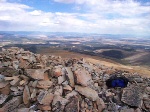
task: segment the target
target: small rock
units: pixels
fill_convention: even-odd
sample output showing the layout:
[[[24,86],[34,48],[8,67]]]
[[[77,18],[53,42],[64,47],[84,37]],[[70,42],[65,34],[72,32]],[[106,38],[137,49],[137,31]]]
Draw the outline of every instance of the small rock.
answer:
[[[50,81],[38,81],[37,86],[39,88],[47,89],[48,88],[52,86],[52,82]]]
[[[61,84],[63,85],[68,85],[69,83],[67,80],[66,81]]]
[[[36,80],[32,83],[32,87],[35,87],[33,88],[37,87],[37,85],[38,81]]]
[[[150,110],[150,99],[145,98],[144,97],[143,102],[145,106],[145,108]]]
[[[98,97],[98,93],[94,90],[88,87],[76,86],[75,85],[75,90],[79,92],[81,94],[93,101],[96,101]]]
[[[19,83],[21,85],[23,85],[27,82],[25,80],[21,80]]]
[[[146,87],[145,92],[148,94],[150,94],[150,87]]]
[[[11,62],[9,61],[5,62],[3,62],[3,66],[5,67],[9,67],[7,66],[11,65]]]
[[[26,69],[27,74],[32,78],[34,79],[43,80],[44,78],[44,72],[47,70],[43,69]]]
[[[18,61],[13,61],[12,63],[14,68],[17,70],[19,66],[19,61],[17,60]]]
[[[49,105],[38,105],[38,109],[46,111],[50,111],[51,110],[51,106]]]
[[[10,92],[10,84],[7,84],[4,88],[0,88],[0,93],[3,94],[8,95]]]
[[[72,88],[68,85],[66,85],[62,88],[65,90],[72,91]]]
[[[140,78],[134,78],[134,80],[138,83],[142,83],[143,81],[143,79],[139,77]]]
[[[14,80],[9,83],[14,86],[18,85],[19,81],[20,83],[20,78],[15,78]]]
[[[75,97],[73,97],[69,99],[70,101],[66,106],[65,108],[65,112],[79,112],[79,99],[78,98],[74,96]]]
[[[37,98],[37,100],[38,100],[40,104],[46,105],[50,105],[51,101],[52,102],[54,95],[53,94],[48,92],[49,91],[44,91],[40,92],[40,93]]]
[[[5,77],[5,79],[4,77],[5,81],[9,81],[17,79],[19,76],[14,76],[10,77]]]
[[[33,91],[31,95],[31,97],[32,99],[36,97],[37,91],[37,89],[33,89]]]
[[[131,106],[140,107],[141,107],[142,99],[142,94],[138,86],[131,86],[127,87],[123,89],[123,93],[122,96],[121,101]]]
[[[98,83],[94,83],[94,86],[97,87],[98,87]]]
[[[78,93],[77,92],[73,90],[72,92],[67,94],[65,97],[67,99],[68,99],[74,96],[77,96]]]
[[[40,110],[36,111],[39,112],[43,112]]]
[[[135,112],[134,109],[123,109],[125,110],[121,110],[120,112]]]
[[[0,94],[0,105],[4,103],[4,102],[8,97],[8,95]]]
[[[0,82],[3,82],[5,77],[3,77],[5,76],[0,74]]]
[[[1,74],[7,77],[11,76],[10,77],[13,75],[18,75],[18,70],[16,70],[12,68],[8,67],[6,67],[2,68],[0,68],[0,72],[1,70],[2,69],[3,71]]]
[[[141,108],[137,108],[134,112],[143,112],[139,109]]]
[[[2,81],[4,82],[0,82],[0,88],[2,88],[6,87],[9,83],[8,81]]]
[[[63,92],[63,90],[62,86],[57,86],[56,85],[54,94],[56,95],[60,95],[61,96]]]
[[[4,110],[4,112],[15,112],[16,108],[17,110],[18,105],[22,103],[22,102],[21,98],[22,99],[19,95],[18,97],[14,97],[13,99],[9,101],[2,107]]]
[[[58,79],[58,84],[61,84],[66,80],[65,75],[61,75],[63,76],[59,76]]]
[[[82,70],[76,70],[74,73],[76,78],[77,84],[81,84],[83,86],[88,86],[89,82],[92,78],[90,74],[85,70],[84,69]]]
[[[23,100],[24,104],[28,104],[30,99],[30,92],[28,86],[26,85],[24,89],[23,96]]]
[[[10,87],[11,91],[18,91],[18,88],[14,86],[12,86]]]
[[[21,68],[26,69],[30,67],[27,67],[31,64],[26,60],[25,60],[20,57],[19,62],[19,68]]]
[[[98,107],[98,112],[102,112],[105,108],[105,104],[104,101],[100,98],[99,97],[96,101],[96,103]]]
[[[53,71],[53,76],[58,77],[62,75],[62,69],[60,68],[55,68]]]
[[[110,97],[114,96],[114,93],[110,92],[106,92],[106,97]]]
[[[112,102],[113,103],[108,103],[107,106],[107,110],[110,112],[117,112],[118,108],[116,104]]]
[[[12,93],[12,95],[17,96],[23,95],[23,92],[21,91],[16,91]]]
[[[71,87],[74,87],[75,83],[74,85],[74,77],[73,72],[72,72],[70,67],[66,67],[65,70],[66,68],[67,74],[66,75],[68,79],[69,83]]]
[[[55,95],[53,100],[52,105],[56,105],[57,102],[58,104],[58,102],[62,105],[66,105],[68,102],[68,100],[58,95]]]
[[[20,108],[16,111],[19,112],[29,112],[30,109],[28,108]]]

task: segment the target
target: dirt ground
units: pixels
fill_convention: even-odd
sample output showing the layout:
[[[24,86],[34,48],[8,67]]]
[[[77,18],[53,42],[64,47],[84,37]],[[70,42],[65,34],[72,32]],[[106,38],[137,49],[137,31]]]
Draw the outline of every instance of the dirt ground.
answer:
[[[116,69],[129,71],[134,73],[135,72],[136,72],[145,77],[149,77],[150,79],[150,68],[142,66],[137,66],[123,65],[114,61],[112,61],[112,60],[99,57],[95,56],[91,56],[77,53],[67,51],[63,50],[50,49],[46,48],[47,49],[42,49],[38,50],[37,54],[38,53],[41,54],[52,55],[61,56],[63,58],[75,58],[79,59],[83,58],[89,62],[94,63],[94,64],[99,63],[108,67],[114,67]]]

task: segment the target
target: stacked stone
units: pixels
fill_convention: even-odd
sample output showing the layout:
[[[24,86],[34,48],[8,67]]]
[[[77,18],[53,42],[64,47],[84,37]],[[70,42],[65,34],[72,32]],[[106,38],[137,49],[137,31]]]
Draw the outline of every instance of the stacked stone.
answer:
[[[150,79],[146,78],[143,78],[137,74],[133,74],[125,71],[121,71],[98,64],[94,64],[87,62],[83,59],[63,59],[57,56],[49,56],[37,54],[32,53],[16,47],[14,47],[7,49],[3,49],[0,55],[0,112],[150,112]],[[125,75],[130,81],[127,88],[107,88],[105,82],[112,74],[121,75]]]

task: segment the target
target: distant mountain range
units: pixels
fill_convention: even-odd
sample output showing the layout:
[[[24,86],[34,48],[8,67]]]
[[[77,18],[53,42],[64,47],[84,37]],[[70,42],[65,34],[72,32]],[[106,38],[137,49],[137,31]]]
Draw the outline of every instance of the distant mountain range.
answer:
[[[142,38],[140,39],[146,38],[150,38],[150,36],[138,36],[123,34],[105,34],[89,33],[83,33],[67,32],[48,32],[32,31],[0,31],[0,39],[10,39],[10,40],[15,38],[19,39],[17,38],[24,38],[29,39],[36,38],[41,39],[45,39],[57,37],[71,38],[86,37],[101,38],[117,39],[128,38]]]

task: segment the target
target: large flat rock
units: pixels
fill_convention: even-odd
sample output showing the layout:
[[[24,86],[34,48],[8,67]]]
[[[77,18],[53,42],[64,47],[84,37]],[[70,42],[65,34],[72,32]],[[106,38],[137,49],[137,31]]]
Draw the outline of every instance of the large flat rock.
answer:
[[[88,87],[77,86],[76,84],[75,89],[75,90],[79,92],[81,94],[93,101],[96,101],[98,97],[98,93],[94,90]]]

